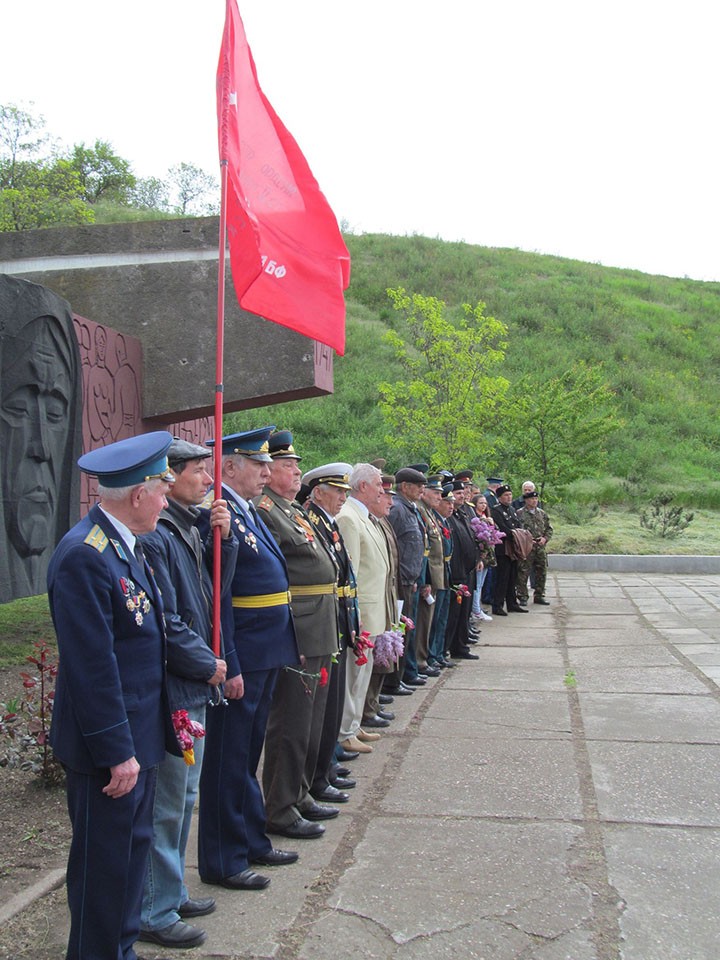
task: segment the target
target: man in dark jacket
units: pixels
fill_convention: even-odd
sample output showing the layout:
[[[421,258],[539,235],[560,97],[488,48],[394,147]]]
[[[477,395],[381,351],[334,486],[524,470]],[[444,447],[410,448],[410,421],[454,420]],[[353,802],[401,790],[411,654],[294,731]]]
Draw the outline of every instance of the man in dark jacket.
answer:
[[[212,455],[209,449],[175,438],[168,452],[168,462],[176,481],[168,491],[168,506],[162,511],[156,530],[141,539],[162,594],[168,635],[168,689],[171,711],[186,711],[188,719],[204,727],[206,705],[226,676],[226,663],[211,650],[212,576],[206,560],[214,543],[212,529],[205,545],[197,527],[201,503],[212,480],[205,461]],[[185,922],[185,918],[202,916],[215,910],[214,899],[190,900],[184,881],[185,853],[200,776],[204,739],[195,740],[193,765],[168,754],[159,769],[153,817],[153,836],[144,891],[140,939],[167,947],[194,947],[205,941],[205,932]],[[223,587],[229,589],[239,545],[231,530],[229,512],[225,500],[217,500],[210,510],[210,524],[221,528]]]
[[[491,509],[492,517],[498,529],[506,535],[503,541],[495,546],[497,563],[493,607],[493,614],[500,616],[507,615],[502,605],[506,605],[508,612],[527,613],[527,609],[522,607],[518,602],[516,592],[517,562],[512,546],[513,542],[512,529],[521,529],[522,525],[512,505],[512,490],[508,485],[502,485],[497,488],[498,504]]]

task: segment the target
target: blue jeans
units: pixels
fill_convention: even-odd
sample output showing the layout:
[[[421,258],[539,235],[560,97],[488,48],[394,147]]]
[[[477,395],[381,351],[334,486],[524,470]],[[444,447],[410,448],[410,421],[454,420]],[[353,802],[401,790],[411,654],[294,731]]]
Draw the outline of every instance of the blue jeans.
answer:
[[[153,813],[153,838],[149,856],[142,903],[141,926],[143,930],[158,930],[173,924],[180,919],[178,907],[189,898],[184,881],[185,856],[193,809],[197,796],[205,739],[194,739],[195,765],[187,765],[183,758],[166,753],[164,760],[159,766]],[[188,709],[189,718],[205,725],[205,705]]]
[[[481,598],[483,585],[490,568],[484,567],[482,571],[478,571],[477,576],[477,580],[475,589],[473,593],[472,606],[472,614],[476,615],[481,612]]]

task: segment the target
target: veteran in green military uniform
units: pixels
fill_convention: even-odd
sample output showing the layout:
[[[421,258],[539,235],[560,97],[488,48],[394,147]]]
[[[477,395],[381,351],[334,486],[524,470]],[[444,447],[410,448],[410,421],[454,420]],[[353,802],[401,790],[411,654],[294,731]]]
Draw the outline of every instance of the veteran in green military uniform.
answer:
[[[310,521],[306,512],[295,500],[301,485],[300,458],[294,449],[290,431],[279,431],[270,436],[271,477],[261,496],[255,501],[259,514],[279,545],[287,565],[290,584],[291,605],[299,652],[303,660],[302,669],[287,667],[281,671],[275,691],[266,733],[263,778],[268,831],[296,839],[320,837],[325,829],[318,821],[338,816],[339,808],[315,802],[309,791],[315,774],[328,692],[327,680],[338,645],[337,559]]]
[[[523,527],[532,534],[534,542],[533,549],[526,559],[518,561],[516,591],[519,604],[528,603],[528,580],[531,570],[534,574],[534,604],[549,605],[549,601],[545,597],[548,561],[547,557],[546,544],[552,536],[553,532],[547,513],[538,506],[538,494],[536,489],[523,493],[524,506],[516,513]]]

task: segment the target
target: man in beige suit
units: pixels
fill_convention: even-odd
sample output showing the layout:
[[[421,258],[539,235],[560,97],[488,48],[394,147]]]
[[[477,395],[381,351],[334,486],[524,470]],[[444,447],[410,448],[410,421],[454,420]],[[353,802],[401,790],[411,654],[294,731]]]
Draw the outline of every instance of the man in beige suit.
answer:
[[[386,586],[389,570],[389,561],[384,537],[373,516],[384,494],[380,470],[368,463],[356,464],[349,480],[351,488],[350,495],[337,516],[336,520],[355,571],[361,627],[373,637],[383,632],[390,626],[393,612],[388,609]],[[366,753],[373,750],[368,742],[379,738],[379,734],[362,731],[361,722],[366,693],[372,674],[372,651],[368,651],[368,663],[358,666],[351,651],[347,662],[345,699],[339,740],[344,749]]]

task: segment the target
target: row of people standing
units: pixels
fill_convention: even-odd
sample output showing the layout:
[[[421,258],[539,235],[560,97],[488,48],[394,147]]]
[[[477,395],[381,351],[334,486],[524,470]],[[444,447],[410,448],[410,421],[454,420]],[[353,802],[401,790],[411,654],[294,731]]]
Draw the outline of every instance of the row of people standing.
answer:
[[[72,924],[68,960],[134,960],[137,938],[171,948],[198,946],[206,935],[193,921],[215,909],[213,897],[191,898],[183,880],[191,815],[200,789],[198,872],[204,882],[238,890],[266,889],[271,879],[253,868],[291,865],[299,854],[273,847],[270,834],[302,841],[320,837],[355,783],[345,763],[368,751],[394,717],[388,707],[394,696],[407,696],[461,659],[472,659],[472,598],[484,548],[474,536],[466,480],[447,471],[429,477],[422,463],[385,476],[374,464],[326,464],[302,475],[291,434],[269,427],[225,437],[218,446],[223,484],[222,499],[201,502],[211,478],[205,469],[212,450],[156,433],[116,443],[81,458],[80,469],[99,478],[101,502],[62,542],[50,567],[49,596],[59,642],[61,664],[52,739],[58,757],[66,765],[73,838],[67,877]],[[213,593],[209,571],[219,543],[222,574],[222,648],[216,655],[209,647]],[[180,758],[176,731],[197,733],[202,722],[207,736],[194,739],[194,766]],[[398,644],[394,664],[373,657],[373,643],[391,635]],[[256,772],[264,750],[262,790]],[[82,644],[94,632],[87,660]],[[80,595],[93,598],[88,608],[77,602]]]

